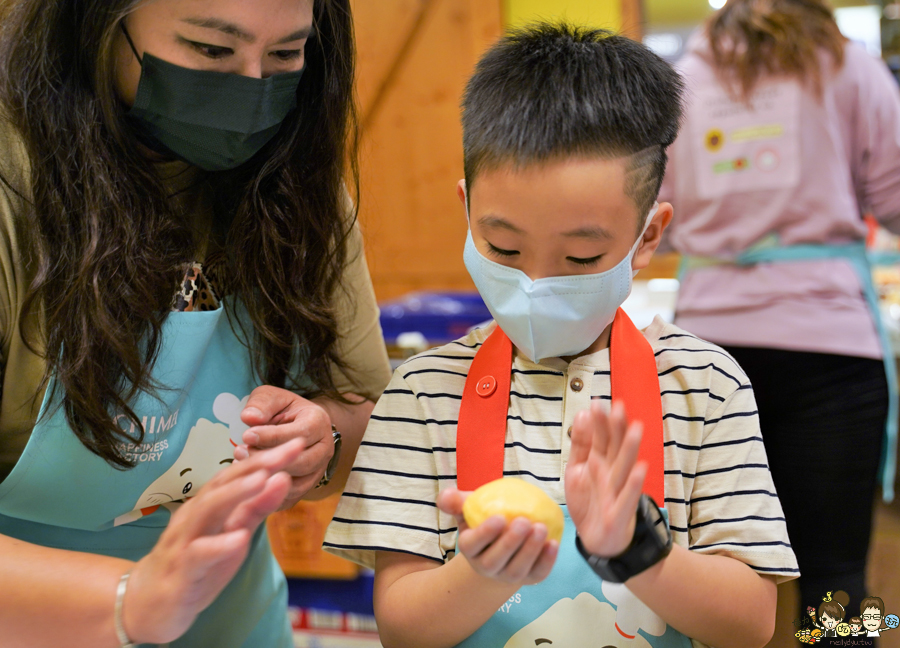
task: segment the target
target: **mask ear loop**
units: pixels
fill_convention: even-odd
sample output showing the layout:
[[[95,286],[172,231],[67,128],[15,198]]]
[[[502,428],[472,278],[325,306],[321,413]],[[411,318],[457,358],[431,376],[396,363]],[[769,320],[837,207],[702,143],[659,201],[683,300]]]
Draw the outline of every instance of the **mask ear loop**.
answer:
[[[127,41],[140,65],[142,66],[142,57],[138,53],[130,35],[126,28],[123,20],[119,23]]]
[[[647,216],[646,221],[638,238],[629,254],[633,263],[634,256],[640,248],[643,241],[644,236],[653,220],[658,213],[659,205],[658,201],[655,201],[653,206]],[[632,279],[638,274],[639,270],[632,269]]]
[[[465,180],[462,181],[463,184],[464,202],[465,212],[466,210],[467,225],[470,230],[471,226],[470,224],[469,203],[467,189],[467,184]]]

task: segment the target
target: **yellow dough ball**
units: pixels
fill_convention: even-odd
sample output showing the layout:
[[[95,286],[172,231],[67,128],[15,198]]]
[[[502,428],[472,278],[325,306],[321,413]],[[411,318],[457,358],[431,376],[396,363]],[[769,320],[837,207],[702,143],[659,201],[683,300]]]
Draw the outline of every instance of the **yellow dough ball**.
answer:
[[[535,523],[543,523],[548,529],[548,539],[560,541],[563,533],[564,519],[562,509],[540,488],[518,478],[502,478],[483,485],[474,491],[466,500],[463,506],[463,514],[467,524],[474,529],[490,517],[500,515],[509,522],[518,517],[523,517]]]

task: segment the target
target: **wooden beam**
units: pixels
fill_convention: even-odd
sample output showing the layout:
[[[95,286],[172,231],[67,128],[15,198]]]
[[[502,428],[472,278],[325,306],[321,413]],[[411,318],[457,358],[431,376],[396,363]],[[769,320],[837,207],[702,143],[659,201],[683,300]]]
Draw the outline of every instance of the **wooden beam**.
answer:
[[[621,32],[628,37],[638,41],[642,40],[644,29],[644,19],[643,0],[621,0],[621,7],[622,23]]]

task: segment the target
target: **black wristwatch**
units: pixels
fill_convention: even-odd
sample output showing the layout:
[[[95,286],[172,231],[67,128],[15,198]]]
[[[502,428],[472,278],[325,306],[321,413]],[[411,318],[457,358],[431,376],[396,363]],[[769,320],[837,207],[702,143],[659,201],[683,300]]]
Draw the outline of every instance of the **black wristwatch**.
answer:
[[[332,424],[332,431],[334,447],[334,452],[332,457],[327,464],[325,472],[323,476],[317,484],[315,488],[319,488],[328,484],[334,475],[339,462],[342,443],[341,433],[337,431],[336,427]]]
[[[580,539],[576,534],[576,548],[598,576],[605,581],[613,583],[622,583],[653,566],[667,556],[672,548],[672,536],[662,512],[651,497],[642,495],[638,505],[636,524],[632,540],[628,547],[619,555],[611,558],[604,558],[590,554],[583,545]]]

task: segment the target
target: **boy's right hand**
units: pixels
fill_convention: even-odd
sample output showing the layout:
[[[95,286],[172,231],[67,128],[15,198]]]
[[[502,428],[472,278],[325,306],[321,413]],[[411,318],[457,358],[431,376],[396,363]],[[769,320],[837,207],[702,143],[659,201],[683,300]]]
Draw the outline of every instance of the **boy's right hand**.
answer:
[[[443,491],[438,496],[437,505],[440,510],[456,517],[459,530],[458,548],[460,552],[467,560],[475,572],[483,576],[511,584],[526,585],[538,583],[548,576],[555,562],[559,547],[559,542],[547,539],[547,529],[545,525],[532,522],[524,518],[517,518],[508,525],[502,516],[493,516],[474,529],[467,525],[462,513],[463,504],[470,493],[451,488]]]

